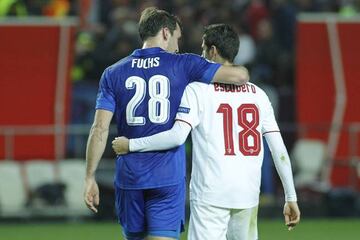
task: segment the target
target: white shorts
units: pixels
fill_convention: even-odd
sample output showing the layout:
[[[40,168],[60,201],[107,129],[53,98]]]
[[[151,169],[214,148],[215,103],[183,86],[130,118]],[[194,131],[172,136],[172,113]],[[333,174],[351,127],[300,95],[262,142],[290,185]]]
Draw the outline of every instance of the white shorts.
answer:
[[[213,206],[195,201],[190,201],[190,220],[188,232],[188,240],[258,240],[257,220],[258,206],[247,209],[232,209]]]

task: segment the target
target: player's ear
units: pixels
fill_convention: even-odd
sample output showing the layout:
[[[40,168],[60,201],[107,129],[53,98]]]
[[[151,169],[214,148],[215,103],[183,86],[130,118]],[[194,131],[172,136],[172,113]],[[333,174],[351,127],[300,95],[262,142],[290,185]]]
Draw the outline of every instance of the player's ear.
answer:
[[[212,58],[210,59],[215,59],[215,58],[218,54],[218,52],[216,46],[212,45],[210,49],[209,50],[209,56]]]
[[[165,41],[169,39],[170,35],[170,32],[168,28],[166,27],[165,27],[161,29],[163,38]]]

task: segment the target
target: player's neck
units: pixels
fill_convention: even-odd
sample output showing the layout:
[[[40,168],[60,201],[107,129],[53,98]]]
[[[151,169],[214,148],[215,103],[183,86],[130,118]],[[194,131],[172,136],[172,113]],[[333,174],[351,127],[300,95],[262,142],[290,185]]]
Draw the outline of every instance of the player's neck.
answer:
[[[231,66],[233,65],[233,63],[226,60],[224,60],[222,64],[224,65]]]
[[[215,61],[219,63],[220,63],[220,64],[229,66],[233,65],[233,63],[228,61],[229,60],[222,59],[224,58],[220,58]]]
[[[233,65],[233,63],[228,61],[229,60],[227,60],[223,58],[219,55],[215,55],[211,60],[215,62],[219,63],[223,65],[229,65],[229,66]]]
[[[153,38],[151,39],[149,39],[145,41],[142,47],[143,49],[148,48],[160,47],[161,48],[165,50],[166,50],[165,44],[158,40],[159,39]]]

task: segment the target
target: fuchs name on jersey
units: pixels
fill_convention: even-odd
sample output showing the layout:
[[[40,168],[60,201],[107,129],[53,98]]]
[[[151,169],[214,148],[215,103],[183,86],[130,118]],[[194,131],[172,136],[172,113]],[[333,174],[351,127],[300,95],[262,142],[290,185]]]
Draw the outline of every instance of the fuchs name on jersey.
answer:
[[[157,67],[160,65],[160,57],[157,57],[153,58],[146,58],[144,59],[136,58],[132,60],[132,68],[136,67],[137,68],[141,68],[146,69],[150,68]]]
[[[238,85],[230,84],[218,83],[214,83],[214,90],[217,92],[233,92],[231,93],[239,92],[243,92],[256,93],[256,89],[255,86],[248,84]]]

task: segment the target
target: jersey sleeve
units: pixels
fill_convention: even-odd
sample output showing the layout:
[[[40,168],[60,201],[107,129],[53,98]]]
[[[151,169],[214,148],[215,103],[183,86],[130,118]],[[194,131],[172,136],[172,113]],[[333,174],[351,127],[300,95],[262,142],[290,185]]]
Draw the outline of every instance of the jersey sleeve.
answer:
[[[199,124],[200,120],[200,116],[202,108],[201,107],[201,100],[199,96],[200,91],[197,91],[201,88],[196,87],[195,84],[191,84],[187,86],[185,90],[176,116],[176,120],[185,122],[189,124],[192,128],[193,129]]]
[[[139,152],[156,151],[167,150],[182,145],[186,141],[187,137],[191,130],[190,126],[184,122],[176,121],[173,126],[170,130],[158,133],[151,136],[144,137],[140,138],[130,139],[129,142],[129,148],[130,152]]]
[[[278,132],[280,131],[277,123],[275,117],[274,113],[273,108],[269,99],[267,95],[264,92],[263,108],[264,114],[264,118],[262,128],[262,134],[265,134],[271,132]]]
[[[293,177],[290,159],[286,148],[282,138],[280,132],[272,132],[274,133],[264,135],[268,143],[273,159],[276,169],[279,175],[284,189],[285,197],[286,201],[297,201],[297,197],[294,185]]]
[[[211,82],[217,70],[220,68],[221,64],[211,62],[200,56],[193,54],[186,54],[186,60],[184,64],[184,69],[187,74],[189,77],[189,83],[196,81],[200,82],[207,83],[207,84]]]
[[[114,90],[111,83],[111,79],[109,75],[109,71],[107,68],[103,73],[101,78],[100,81],[99,86],[96,103],[96,109],[102,109],[107,110],[113,112],[115,111],[115,95]]]

